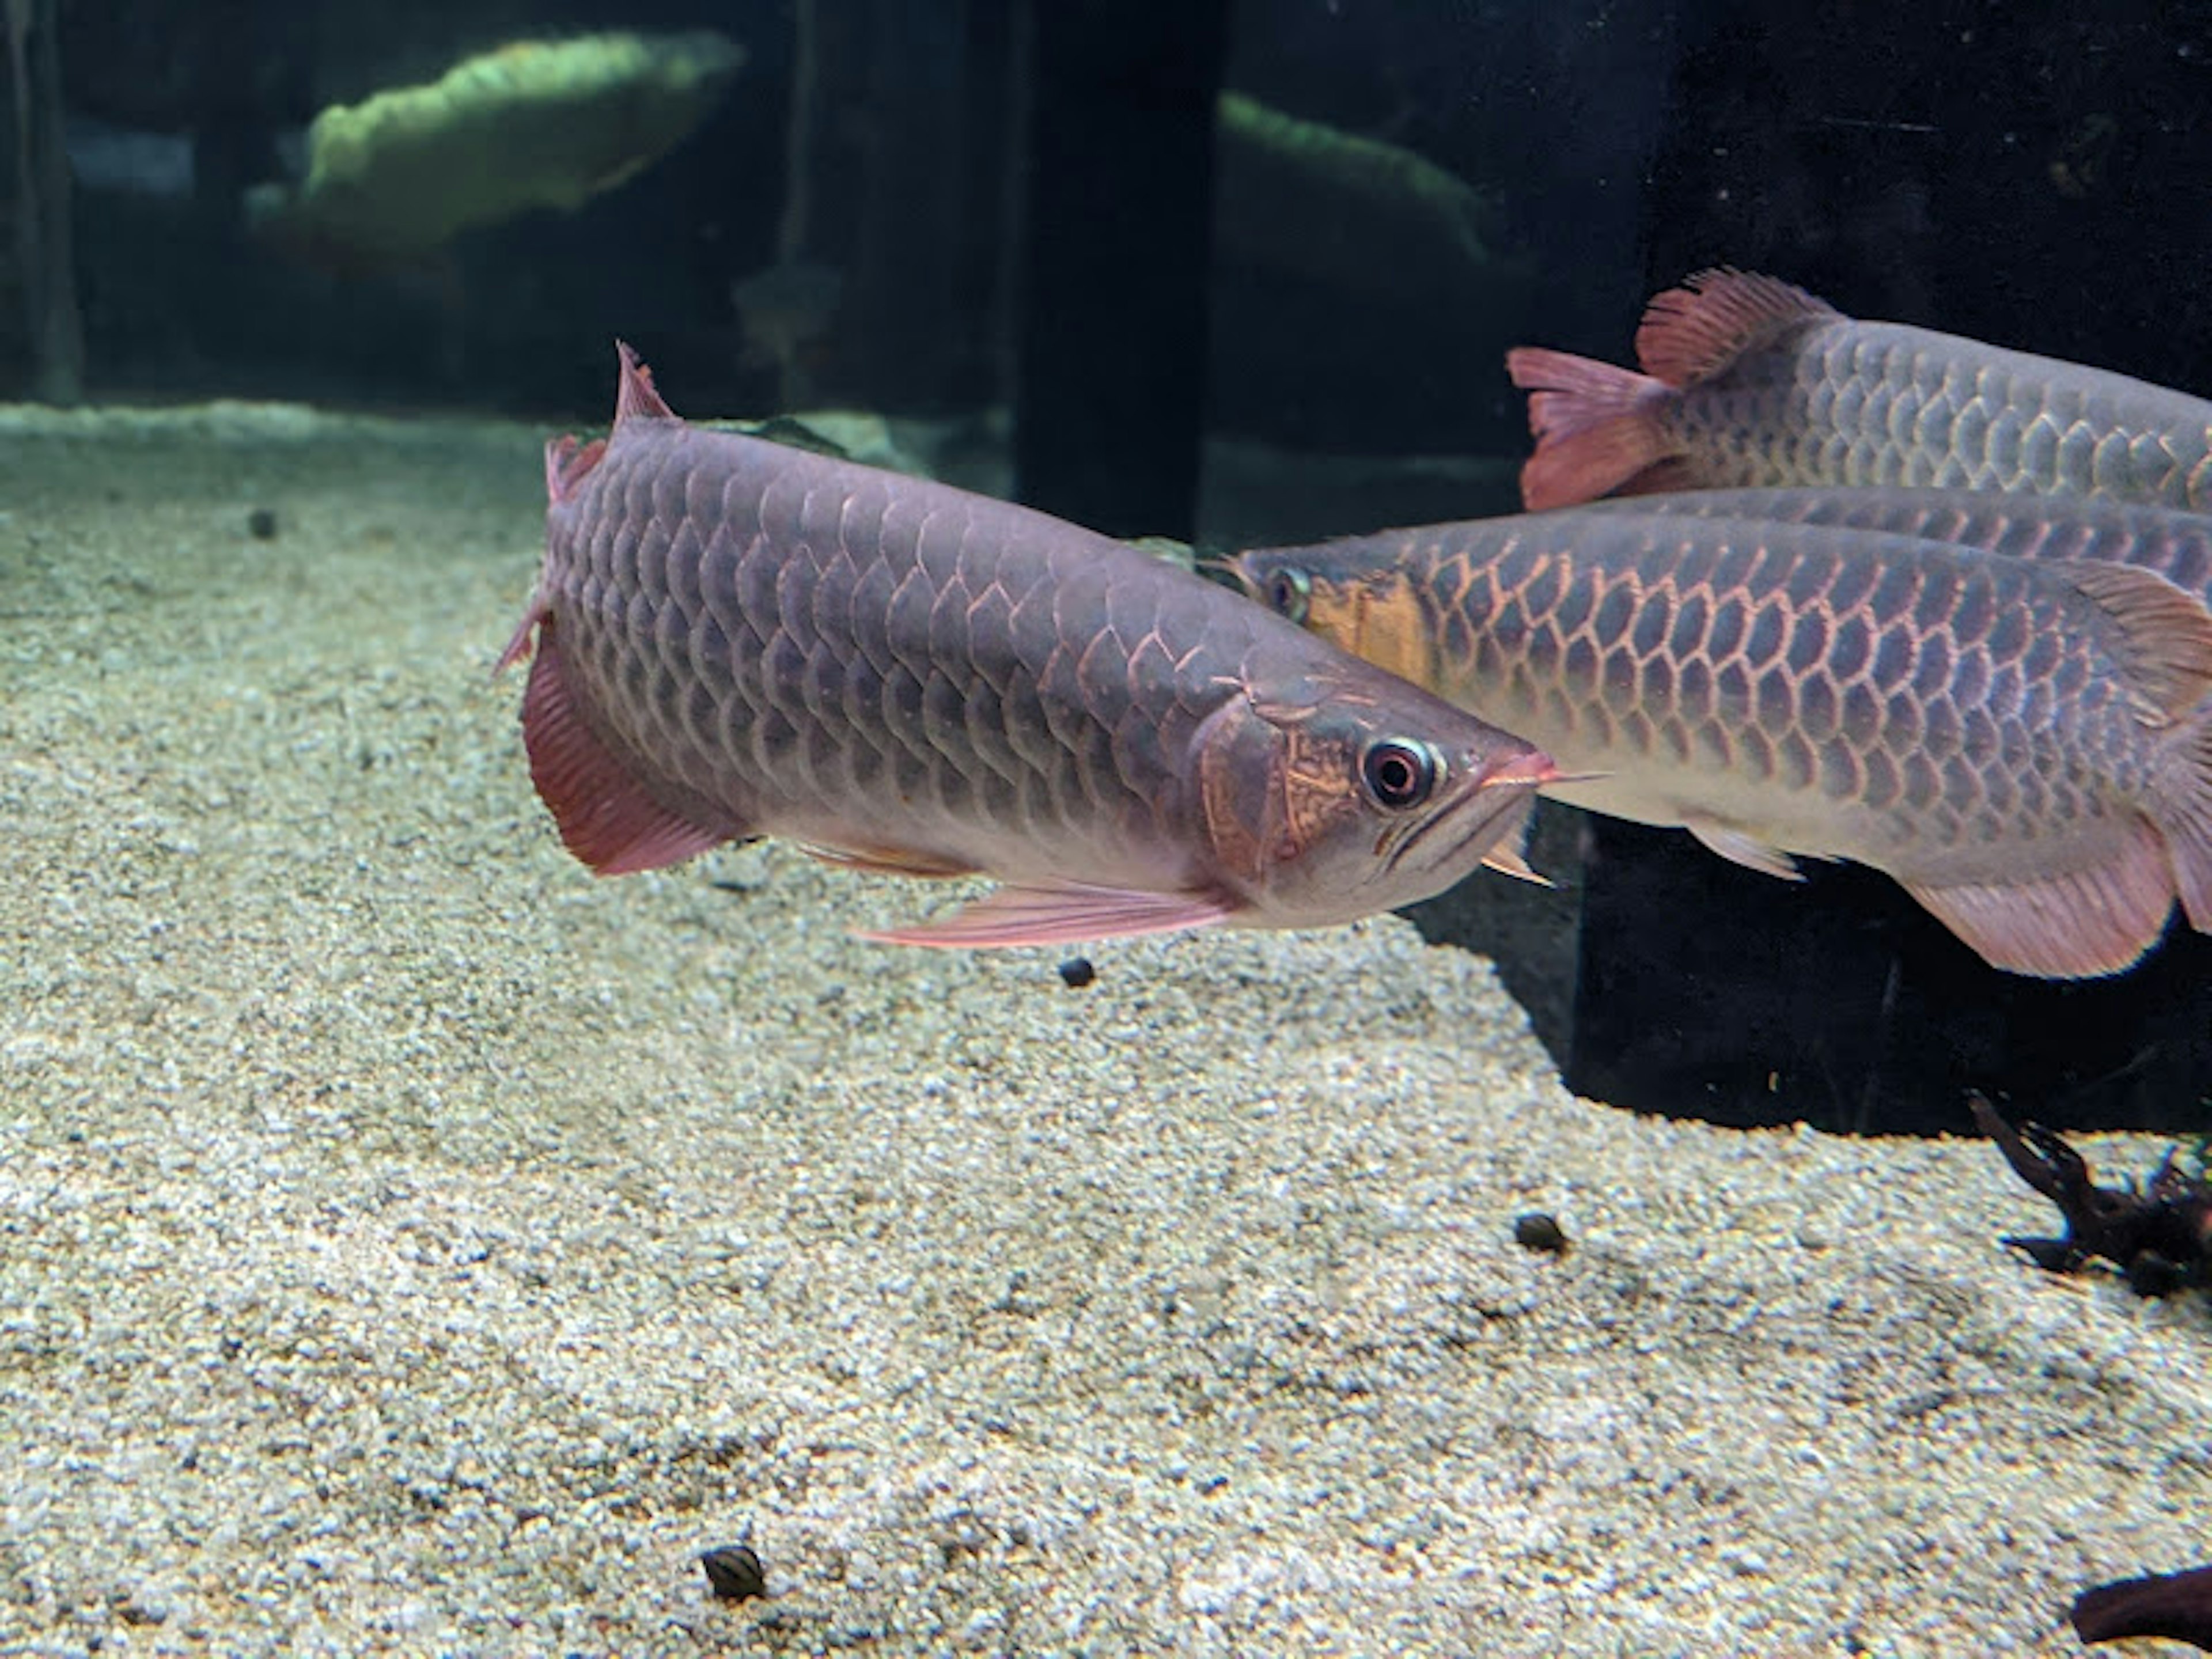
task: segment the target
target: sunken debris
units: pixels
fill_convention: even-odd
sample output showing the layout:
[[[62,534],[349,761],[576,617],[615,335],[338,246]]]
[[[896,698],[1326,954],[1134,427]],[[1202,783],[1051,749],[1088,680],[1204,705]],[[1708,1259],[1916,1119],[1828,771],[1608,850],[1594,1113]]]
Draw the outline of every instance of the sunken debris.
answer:
[[[1531,1212],[1516,1216],[1514,1222],[1514,1241],[1523,1249],[1533,1252],[1564,1255],[1571,1249],[1571,1243],[1564,1229],[1555,1218],[1547,1212]]]
[[[2168,1574],[2153,1575],[2099,1585],[2081,1594],[2072,1605],[2071,1621],[2083,1643],[2094,1644],[2139,1637],[2161,1638],[2190,1644],[2212,1653],[2212,1565]]]
[[[2094,1183],[2086,1162],[2054,1132],[2030,1121],[2014,1129],[1984,1097],[1975,1092],[1968,1099],[1978,1126],[1996,1143],[2014,1171],[2030,1186],[2057,1206],[2066,1222],[2066,1233],[2058,1239],[2009,1237],[2003,1240],[2048,1271],[2070,1273],[2094,1257],[2117,1264],[2137,1294],[2159,1297],[2192,1285],[2212,1288],[2212,1185],[2177,1168],[2170,1151],[2141,1192],[2131,1184],[2104,1188]]]
[[[750,1546],[740,1544],[707,1550],[698,1557],[714,1595],[719,1600],[745,1601],[766,1596],[764,1568],[757,1553]]]

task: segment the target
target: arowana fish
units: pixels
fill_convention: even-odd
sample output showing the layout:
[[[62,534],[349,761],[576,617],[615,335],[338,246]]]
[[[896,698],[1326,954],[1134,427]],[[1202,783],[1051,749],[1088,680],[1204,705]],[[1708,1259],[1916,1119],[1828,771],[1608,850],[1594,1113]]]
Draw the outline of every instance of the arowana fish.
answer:
[[[1613,492],[1771,485],[1913,486],[2099,498],[2212,511],[2212,403],[2122,375],[1911,326],[1850,319],[1804,291],[1770,276],[1716,270],[1653,299],[1635,338],[1642,373],[1553,350],[1522,347],[1507,356],[1514,384],[1531,392],[1529,421],[1538,445],[1522,475],[1523,500],[1532,510],[1574,504]]]
[[[1795,874],[1790,853],[1852,859],[1887,872],[1991,963],[2021,973],[2075,978],[2124,969],[2160,938],[2178,892],[2195,927],[2212,932],[2212,617],[2201,602],[2153,573],[2118,564],[2008,558],[1940,543],[1858,530],[1629,512],[1612,505],[1243,553],[1231,565],[1249,592],[1331,641],[1541,744],[1570,774],[1546,793],[1620,817],[1686,828],[1722,856],[1779,876]]]
[[[535,651],[522,713],[532,777],[570,851],[602,874],[661,866],[732,839],[777,835],[845,866],[931,877],[985,872],[1007,884],[945,920],[873,936],[915,945],[994,945],[1056,942],[1220,924],[1289,927],[1346,921],[1438,893],[1486,860],[1513,868],[1518,855],[1504,846],[1556,769],[1529,744],[1327,646],[1255,605],[1121,544],[1015,505],[756,440],[694,428],[674,416],[624,347],[615,423],[604,442],[549,444],[547,545],[537,591],[501,666]]]

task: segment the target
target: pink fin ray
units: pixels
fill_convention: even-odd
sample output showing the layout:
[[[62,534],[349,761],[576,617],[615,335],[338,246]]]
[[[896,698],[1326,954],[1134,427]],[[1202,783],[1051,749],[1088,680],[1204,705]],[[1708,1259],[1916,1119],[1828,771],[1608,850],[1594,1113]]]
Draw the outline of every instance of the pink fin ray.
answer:
[[[2124,635],[2123,672],[2146,725],[2164,728],[2142,807],[2165,842],[2172,880],[2192,928],[2212,933],[2212,616],[2199,599],[2145,568],[2059,560],[2048,565],[2094,599],[2118,622]]]
[[[2163,725],[2190,712],[2212,687],[2212,616],[2200,598],[2184,590],[2149,568],[2132,565],[2070,560],[2039,562],[2096,603],[2118,623],[2125,641],[2122,668],[2148,724]]]
[[[1614,365],[1545,348],[1518,348],[1508,353],[1507,369],[1516,386],[1529,392],[1529,423],[1537,447],[1521,474],[1524,503],[1532,512],[1577,504],[1616,490],[1668,460],[1672,445],[1656,415],[1674,395],[1662,381]]]
[[[2089,978],[2122,972],[2133,965],[2160,939],[2172,908],[2172,879],[2159,834],[2145,823],[2120,855],[2101,866],[2026,882],[1933,886],[1905,883],[1915,898],[1993,965],[2017,973],[2048,978]]]
[[[2198,932],[2212,933],[2212,702],[2207,702],[2184,720],[2172,740],[2161,748],[2150,813],[2166,841],[2174,882],[2190,925]]]
[[[1516,807],[1507,808],[1508,817],[1503,820],[1498,840],[1482,860],[1483,868],[1549,890],[1557,884],[1528,864],[1526,855],[1534,824],[1534,799],[1532,794]]]
[[[1792,854],[1739,829],[1713,820],[1692,819],[1686,821],[1685,829],[1709,850],[1735,864],[1785,881],[1802,882],[1805,878]]]
[[[524,700],[522,719],[532,780],[569,851],[601,876],[635,872],[678,862],[745,832],[741,826],[698,824],[656,801],[587,726],[571,691],[550,619],[542,623]]]
[[[823,863],[865,872],[937,879],[958,878],[979,873],[977,866],[936,858],[929,854],[889,848],[859,849],[801,842],[795,844],[799,851]]]
[[[1723,267],[1694,274],[1678,287],[1658,295],[1649,304],[1636,336],[1635,352],[1644,372],[1677,389],[1714,376],[1747,353],[1768,344],[1793,330],[1842,315],[1824,301],[1777,278]]]
[[[605,440],[594,440],[586,444],[571,434],[547,442],[545,453],[545,470],[549,502],[555,505],[569,500],[582,480],[605,455]]]
[[[896,929],[858,932],[856,936],[872,941],[939,948],[982,948],[1073,944],[1104,939],[1175,932],[1221,924],[1234,917],[1243,907],[1219,896],[1202,892],[1158,893],[1083,884],[1057,883],[1005,885],[939,921]]]
[[[530,608],[511,636],[492,670],[494,678],[516,663],[530,656],[536,630],[546,618],[547,613],[541,601],[534,598]]]
[[[657,392],[651,371],[626,342],[617,341],[619,364],[617,397],[613,424],[617,428],[630,419],[673,419],[678,418]]]

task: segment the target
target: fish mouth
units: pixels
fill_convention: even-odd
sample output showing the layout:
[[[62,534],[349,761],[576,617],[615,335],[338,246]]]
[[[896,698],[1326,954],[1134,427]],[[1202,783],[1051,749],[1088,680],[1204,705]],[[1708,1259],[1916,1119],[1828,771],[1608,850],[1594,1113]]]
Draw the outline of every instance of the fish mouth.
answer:
[[[1486,835],[1497,836],[1501,818],[1530,799],[1537,789],[1565,778],[1548,755],[1535,751],[1479,773],[1437,809],[1412,826],[1389,851],[1382,863],[1382,874],[1395,875],[1410,854],[1447,825],[1456,825],[1464,810],[1468,821],[1456,836],[1423,861],[1431,868],[1443,867],[1465,853],[1469,845]],[[1500,788],[1509,792],[1491,806],[1481,800],[1485,791]]]

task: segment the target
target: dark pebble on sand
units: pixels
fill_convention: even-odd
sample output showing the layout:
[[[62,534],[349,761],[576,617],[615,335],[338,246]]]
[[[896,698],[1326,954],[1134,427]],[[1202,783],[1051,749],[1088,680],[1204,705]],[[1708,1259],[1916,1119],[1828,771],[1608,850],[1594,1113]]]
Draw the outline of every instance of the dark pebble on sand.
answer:
[[[719,1599],[741,1601],[760,1598],[766,1595],[764,1569],[756,1552],[748,1546],[738,1545],[708,1550],[699,1558],[714,1595]]]
[[[248,515],[247,526],[251,535],[254,539],[265,540],[272,539],[277,535],[278,525],[277,515],[274,509],[264,507],[253,508]]]
[[[1542,1212],[1527,1212],[1516,1218],[1514,1224],[1514,1237],[1516,1243],[1529,1250],[1558,1255],[1565,1253],[1569,1246],[1569,1240],[1559,1223],[1551,1215]]]
[[[1078,957],[1066,959],[1059,964],[1058,971],[1064,982],[1072,988],[1083,988],[1093,983],[1096,978],[1096,970],[1091,962],[1086,957]]]

